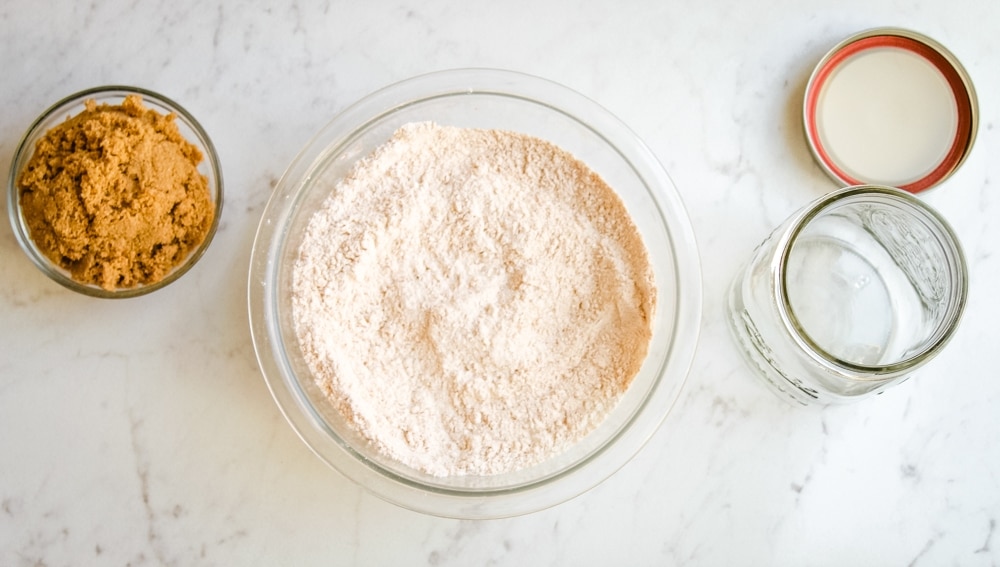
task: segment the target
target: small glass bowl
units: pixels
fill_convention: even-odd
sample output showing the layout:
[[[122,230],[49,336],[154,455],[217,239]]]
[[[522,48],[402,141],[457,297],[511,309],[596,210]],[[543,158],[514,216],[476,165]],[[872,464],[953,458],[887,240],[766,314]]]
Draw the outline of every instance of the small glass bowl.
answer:
[[[164,287],[179,278],[189,270],[206,251],[218,227],[223,201],[223,187],[222,174],[216,151],[209,137],[194,117],[175,102],[164,96],[142,88],[112,85],[91,88],[64,98],[45,111],[28,129],[15,151],[8,181],[8,211],[14,234],[24,252],[43,273],[56,282],[71,290],[90,296],[104,298],[125,298],[143,295]],[[17,185],[17,180],[35,152],[36,144],[48,131],[84,110],[86,101],[92,100],[99,104],[120,105],[128,95],[141,95],[144,106],[164,115],[172,113],[176,116],[175,122],[181,135],[200,150],[204,156],[197,170],[207,178],[210,196],[215,206],[215,214],[209,230],[201,244],[163,278],[151,284],[109,290],[93,284],[84,283],[73,279],[68,271],[51,260],[41,252],[33,240],[21,210],[21,192]]]
[[[473,519],[515,516],[547,508],[579,495],[610,476],[636,454],[664,420],[680,392],[693,357],[700,324],[702,295],[700,265],[693,231],[679,195],[656,157],[625,125],[594,102],[565,87],[543,79],[506,71],[462,68],[419,76],[376,91],[340,113],[307,144],[282,176],[263,213],[251,255],[248,296],[251,330],[259,365],[275,401],[297,434],[322,460],[375,495],[408,509],[439,516]],[[517,131],[549,141],[577,156],[618,192],[645,242],[656,280],[657,301],[648,356],[620,402],[595,430],[566,451],[530,468],[499,475],[433,477],[383,456],[356,433],[321,392],[305,362],[292,325],[291,274],[305,228],[332,186],[404,123],[430,121],[444,125]]]

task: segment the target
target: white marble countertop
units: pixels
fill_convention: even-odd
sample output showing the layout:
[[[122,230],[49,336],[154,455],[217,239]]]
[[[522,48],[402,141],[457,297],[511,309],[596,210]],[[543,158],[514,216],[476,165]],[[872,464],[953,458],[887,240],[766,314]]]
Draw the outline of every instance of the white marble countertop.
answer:
[[[9,164],[19,138],[37,114],[62,96],[110,82],[139,85],[173,97],[199,118],[220,151],[227,194],[221,228],[205,258],[180,281],[150,296],[120,302],[74,295],[48,280],[21,252],[6,221],[0,230],[0,565],[117,565],[996,565],[1000,560],[1000,386],[998,376],[1000,131],[1000,4],[990,0],[587,2],[223,2],[180,0],[123,4],[11,0],[0,5],[0,163]],[[374,89],[426,71],[468,66],[508,68],[552,79],[590,96],[631,126],[663,162],[686,201],[699,242],[704,272],[704,318],[693,368],[675,410],[641,453],[615,476],[567,504],[526,516],[496,521],[462,521],[424,516],[380,501],[324,465],[300,442],[274,405],[257,367],[247,324],[246,279],[252,237],[271,188],[300,147],[335,113]],[[955,225],[971,265],[971,293],[966,317],[953,343],[916,378],[871,401],[827,409],[793,409],[759,385],[744,367],[723,323],[723,290],[753,246],[791,211],[835,186],[812,161],[801,132],[801,98],[808,73],[827,49],[855,31],[886,25],[910,28],[939,40],[963,61],[979,92],[980,126],[973,153],[958,173],[924,198]]]

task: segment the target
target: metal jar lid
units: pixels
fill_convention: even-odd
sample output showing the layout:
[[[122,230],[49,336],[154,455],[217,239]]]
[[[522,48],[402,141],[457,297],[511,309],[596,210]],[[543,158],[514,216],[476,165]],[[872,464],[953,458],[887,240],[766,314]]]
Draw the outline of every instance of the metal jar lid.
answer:
[[[817,161],[832,178],[845,185],[879,184],[892,186],[916,193],[937,185],[950,176],[964,161],[972,148],[978,127],[978,103],[970,77],[955,57],[936,41],[915,32],[896,28],[878,28],[854,35],[839,43],[822,58],[809,79],[804,98],[804,125],[810,148]]]

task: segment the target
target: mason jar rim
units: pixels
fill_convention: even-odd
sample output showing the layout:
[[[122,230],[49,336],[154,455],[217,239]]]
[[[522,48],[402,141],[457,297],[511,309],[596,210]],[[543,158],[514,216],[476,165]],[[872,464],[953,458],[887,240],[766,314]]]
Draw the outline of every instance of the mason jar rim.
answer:
[[[885,381],[921,366],[931,359],[950,341],[962,317],[968,293],[968,274],[966,260],[957,236],[947,221],[936,211],[914,195],[897,188],[879,185],[856,185],[837,190],[812,202],[795,215],[777,242],[777,254],[772,264],[774,295],[782,324],[798,347],[812,359],[832,371],[858,381]],[[956,284],[950,298],[947,313],[935,330],[936,338],[913,355],[888,364],[867,365],[845,360],[827,351],[809,336],[796,316],[789,300],[786,279],[790,253],[800,234],[809,223],[839,202],[866,195],[878,196],[904,205],[922,216],[944,237],[942,245],[951,261],[950,272]]]

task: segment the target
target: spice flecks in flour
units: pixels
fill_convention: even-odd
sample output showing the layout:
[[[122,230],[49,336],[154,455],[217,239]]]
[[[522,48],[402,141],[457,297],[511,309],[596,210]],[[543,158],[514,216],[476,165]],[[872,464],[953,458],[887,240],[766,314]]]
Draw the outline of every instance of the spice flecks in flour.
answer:
[[[293,272],[293,317],[299,344],[316,381],[345,419],[382,453],[420,471],[437,476],[499,474],[530,466],[566,449],[601,423],[626,390],[647,354],[656,291],[645,247],[621,200],[594,171],[565,151],[544,140],[508,131],[465,129],[418,122],[404,126],[340,182],[310,220]]]

